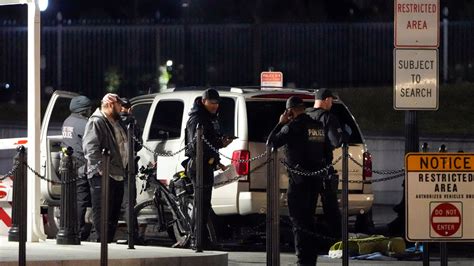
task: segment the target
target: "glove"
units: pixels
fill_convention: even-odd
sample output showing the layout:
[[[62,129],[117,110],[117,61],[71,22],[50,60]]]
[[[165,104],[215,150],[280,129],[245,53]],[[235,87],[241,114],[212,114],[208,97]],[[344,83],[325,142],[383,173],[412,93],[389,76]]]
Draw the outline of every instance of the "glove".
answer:
[[[346,124],[344,125],[344,129],[348,135],[348,136],[352,135],[352,131],[351,127]]]
[[[92,224],[93,222],[93,215],[92,208],[87,206],[85,215],[84,220],[85,218],[85,223],[87,223]]]

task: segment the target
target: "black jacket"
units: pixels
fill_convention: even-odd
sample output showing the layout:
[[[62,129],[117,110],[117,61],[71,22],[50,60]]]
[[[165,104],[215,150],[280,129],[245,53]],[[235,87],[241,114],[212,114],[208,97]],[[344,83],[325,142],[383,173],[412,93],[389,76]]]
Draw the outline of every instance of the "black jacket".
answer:
[[[223,148],[222,137],[220,131],[220,127],[218,122],[218,118],[217,114],[212,114],[207,111],[202,103],[202,97],[198,97],[195,102],[189,114],[189,119],[187,122],[185,132],[185,143],[187,144],[193,141],[193,140],[196,135],[196,128],[198,124],[203,126],[204,137],[211,145],[217,149]],[[219,163],[220,159],[219,154],[208,146],[205,142],[203,145],[204,154],[204,162],[209,162],[212,157],[214,159],[211,165],[214,167]],[[191,144],[189,148],[185,150],[185,155],[189,158],[195,159],[196,153],[195,144]]]
[[[322,122],[325,130],[326,140],[328,147],[326,150],[326,157],[327,163],[332,162],[333,158],[333,150],[341,145],[347,138],[342,129],[338,119],[334,114],[328,111],[321,108],[307,108],[306,113],[313,119]]]
[[[86,125],[88,118],[81,115],[77,113],[71,113],[66,119],[63,123],[62,128],[62,136],[63,134],[62,146],[66,148],[70,146],[73,150],[73,157],[79,160],[75,160],[75,164],[78,169],[78,175],[81,176],[83,175],[85,171],[84,167],[85,163],[84,153],[83,151],[82,142],[85,130]]]
[[[321,122],[313,120],[307,114],[301,114],[285,125],[279,124],[271,131],[268,142],[272,147],[277,148],[286,145],[285,153],[287,162],[292,168],[297,168],[304,171],[315,171],[320,169],[325,166],[325,153],[324,149],[325,145],[325,133]]]

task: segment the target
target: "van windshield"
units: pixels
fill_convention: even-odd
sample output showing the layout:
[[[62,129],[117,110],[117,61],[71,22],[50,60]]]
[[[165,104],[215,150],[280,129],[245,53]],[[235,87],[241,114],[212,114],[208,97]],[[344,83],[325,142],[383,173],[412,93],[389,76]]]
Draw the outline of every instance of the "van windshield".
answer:
[[[285,101],[247,101],[246,104],[247,108],[248,132],[249,141],[258,142],[265,142],[269,134],[278,122],[280,115],[285,111]],[[353,120],[351,115],[343,104],[334,104],[331,110],[332,113],[336,114],[342,126],[346,124],[351,128],[352,132],[348,143],[362,143],[361,135],[355,121]],[[308,108],[312,106],[312,102],[305,102]]]

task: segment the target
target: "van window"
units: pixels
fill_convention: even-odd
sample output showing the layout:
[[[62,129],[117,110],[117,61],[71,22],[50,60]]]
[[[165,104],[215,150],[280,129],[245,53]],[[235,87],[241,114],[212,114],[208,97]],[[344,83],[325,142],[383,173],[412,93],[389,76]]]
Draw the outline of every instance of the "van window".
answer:
[[[148,114],[149,110],[151,106],[151,103],[140,103],[133,105],[132,110],[132,112],[134,117],[135,117],[137,124],[141,130],[143,130]]]
[[[47,136],[60,135],[62,135],[62,125],[64,121],[71,113],[69,109],[69,105],[71,100],[71,98],[62,97],[58,97],[55,102],[54,105],[53,109],[50,116],[47,131]]]
[[[285,101],[246,101],[247,110],[248,130],[248,135],[249,141],[260,142],[265,142],[271,130],[275,127],[279,120],[280,115],[284,112],[285,108]]]
[[[235,108],[235,100],[232,98],[225,97],[221,97],[221,101],[219,107],[219,118],[218,118],[221,129],[221,134],[228,136],[234,136],[235,134],[234,128]]]
[[[248,131],[249,141],[260,142],[265,142],[271,130],[275,127],[279,120],[280,115],[285,111],[285,101],[249,101],[246,103],[247,109]],[[343,104],[334,104],[330,111],[337,116],[342,127],[346,124],[351,128],[352,132],[348,143],[362,143],[361,134],[351,114]],[[311,107],[313,103],[305,102],[306,107]]]
[[[184,105],[182,101],[174,100],[161,100],[157,105],[156,109],[155,109],[149,134],[148,137],[149,140],[158,140],[175,139],[180,137]]]

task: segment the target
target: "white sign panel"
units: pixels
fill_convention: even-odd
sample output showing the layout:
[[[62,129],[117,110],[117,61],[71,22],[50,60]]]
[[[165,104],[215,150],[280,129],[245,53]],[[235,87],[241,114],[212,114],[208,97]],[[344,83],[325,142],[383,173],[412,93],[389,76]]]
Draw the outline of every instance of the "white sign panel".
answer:
[[[439,101],[438,90],[438,53],[437,49],[424,50],[420,49],[394,49],[394,109],[399,110],[437,110]]]
[[[434,241],[438,242],[453,241],[470,241],[474,240],[474,185],[474,154],[460,153],[408,153],[405,159],[407,172],[405,181],[406,191],[405,197],[406,201],[406,238],[410,241]]]
[[[283,76],[282,72],[261,72],[261,87],[283,87]]]
[[[439,35],[440,7],[439,0],[396,0],[394,8],[394,43],[395,47],[411,47],[415,48],[430,47],[435,48],[439,46]]]

